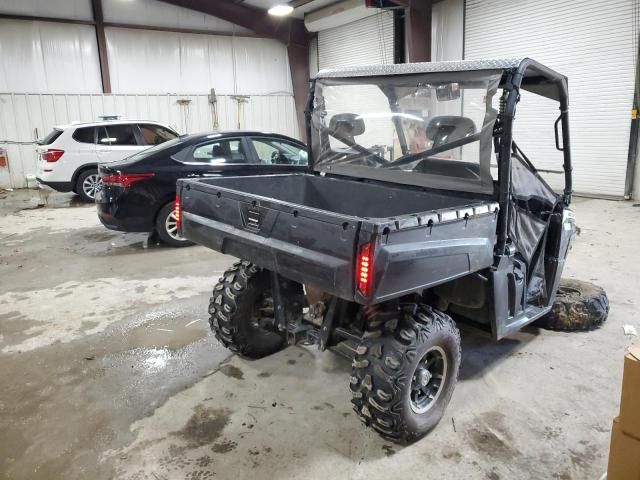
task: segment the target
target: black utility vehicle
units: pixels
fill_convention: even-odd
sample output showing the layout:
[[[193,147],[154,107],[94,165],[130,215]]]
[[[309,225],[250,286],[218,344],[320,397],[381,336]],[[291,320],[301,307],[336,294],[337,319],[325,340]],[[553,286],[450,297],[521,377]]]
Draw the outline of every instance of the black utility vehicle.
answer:
[[[218,339],[232,351],[254,359],[267,355],[300,338],[317,343],[322,350],[332,346],[353,356],[353,371],[350,381],[354,407],[362,421],[387,437],[405,442],[425,434],[438,423],[454,391],[461,360],[460,334],[455,322],[468,322],[488,331],[496,341],[551,312],[566,257],[576,227],[569,207],[572,193],[569,136],[567,78],[526,57],[520,59],[391,65],[324,70],[313,79],[307,114],[310,167],[307,173],[255,177],[179,180],[182,232],[189,240],[243,259],[226,272],[215,287],[209,308],[211,325]],[[563,152],[564,188],[560,195],[552,190],[512,139],[515,112],[523,89],[557,102],[559,117],[549,128],[549,141]],[[568,297],[584,302],[578,287]],[[497,164],[497,180],[493,178],[492,158]]]
[[[100,220],[109,229],[128,232],[155,232],[164,243],[176,247],[191,245],[189,241],[180,236],[174,213],[174,203],[176,196],[176,181],[180,178],[194,178],[206,176],[224,176],[257,175],[307,170],[307,147],[297,140],[283,135],[250,131],[219,131],[181,136],[169,141],[142,151],[121,161],[100,164],[99,171],[103,186],[96,196],[96,203]]]

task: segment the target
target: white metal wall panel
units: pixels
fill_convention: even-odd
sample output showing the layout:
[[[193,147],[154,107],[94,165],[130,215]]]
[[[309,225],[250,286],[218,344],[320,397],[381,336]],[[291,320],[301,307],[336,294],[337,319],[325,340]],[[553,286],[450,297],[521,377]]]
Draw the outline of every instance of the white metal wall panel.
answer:
[[[105,31],[111,79],[112,93],[149,94],[174,93],[181,91],[181,76],[180,59],[181,55],[180,40],[182,34],[174,33],[113,28],[106,28]]]
[[[137,0],[133,1],[113,0],[102,0],[105,22],[142,24],[151,26],[164,27],[201,29],[216,32],[249,33],[252,31],[216,17],[185,8],[172,5],[156,0]]]
[[[230,94],[236,92],[235,83],[235,76],[233,73],[234,58],[233,43],[234,39],[230,37],[218,36],[209,36],[207,40],[208,56],[208,75],[207,79],[209,87],[215,88],[217,93],[222,94]]]
[[[310,78],[314,77],[318,71],[318,44],[317,37],[315,37],[310,40],[309,45],[309,68]]]
[[[371,16],[342,26],[318,32],[318,61],[319,69],[368,64],[393,64],[394,58],[393,12],[388,11],[381,11]]]
[[[630,129],[630,113],[634,88],[634,62],[638,50],[633,41],[633,0],[627,0],[537,0],[494,0],[490,2],[479,0],[466,0],[465,59],[529,56],[563,73],[569,78],[571,139],[574,185],[575,191],[589,194],[622,196],[624,192]],[[558,114],[557,105],[524,92],[516,123],[515,140],[539,168],[558,169],[561,164],[561,155],[554,149],[552,124]],[[548,176],[555,187],[562,183],[558,176]]]
[[[286,47],[283,43],[273,40],[260,38],[234,37],[233,42],[235,69],[237,84],[237,92],[247,95],[260,94],[273,94],[292,93],[292,87]]]
[[[445,0],[432,5],[432,32],[431,55],[432,61],[449,61],[462,59],[463,50],[464,10],[464,0]]]
[[[93,16],[91,7],[90,0],[22,0],[18,1],[14,0],[0,0],[0,13],[7,14],[37,16],[60,18],[79,20],[92,20]]]
[[[287,54],[285,45],[275,40],[240,37],[232,37],[135,30],[119,28],[107,28],[106,33],[113,92],[122,94],[145,93],[161,94],[178,92],[199,93],[208,92],[211,87],[221,94],[262,95],[276,93],[291,93],[292,89]]]
[[[0,186],[16,188],[26,187],[26,176],[36,172],[37,162],[34,145],[19,145],[2,143],[7,140],[29,143],[35,139],[35,128],[42,139],[54,126],[79,121],[94,121],[102,114],[118,114],[123,118],[156,120],[171,126],[180,132],[194,133],[213,130],[213,121],[207,95],[49,95],[27,94],[0,94],[0,147],[7,148],[11,173],[5,168],[0,168]],[[241,128],[283,134],[299,138],[294,102],[292,95],[253,96],[243,105],[241,115]],[[219,129],[236,129],[238,121],[237,103],[229,96],[219,95],[218,100]],[[188,110],[187,125],[184,124],[184,112],[177,102],[178,98],[191,100]]]
[[[0,20],[0,91],[9,92],[48,93],[101,93],[101,83],[96,40],[94,28],[90,26],[44,22],[5,20]]]

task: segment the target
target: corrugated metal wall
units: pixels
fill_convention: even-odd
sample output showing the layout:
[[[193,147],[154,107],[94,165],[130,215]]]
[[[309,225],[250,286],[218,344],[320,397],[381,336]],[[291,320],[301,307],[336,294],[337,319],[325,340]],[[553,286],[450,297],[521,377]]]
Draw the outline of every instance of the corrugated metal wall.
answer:
[[[91,26],[43,22],[0,20],[0,92],[61,93],[101,93],[100,69],[98,59],[95,29]]]
[[[388,11],[382,11],[366,18],[337,27],[318,32],[318,61],[320,69],[347,66],[371,64],[393,64],[394,57],[393,13]]]
[[[206,93],[212,87],[222,94],[264,95],[269,94],[292,94],[292,88],[286,46],[274,39],[177,33],[115,28],[106,28],[106,34],[113,93],[128,94],[161,94],[172,93],[189,94]],[[30,21],[0,20],[0,92],[21,93],[101,93],[101,83],[95,32],[92,26]]]
[[[219,94],[263,95],[272,94],[292,94],[292,88],[286,46],[280,42],[271,39],[145,31],[107,27],[106,34],[113,93],[142,93],[147,94],[186,93],[205,93],[213,86]]]
[[[79,20],[92,20],[93,16],[90,0],[22,0],[18,1],[14,0],[0,0],[0,13],[21,15],[38,16]]]
[[[464,8],[464,0],[443,0],[432,5],[432,32],[431,55],[432,61],[445,61],[458,60],[462,59],[463,52]]]
[[[574,188],[577,192],[621,197],[624,193],[630,132],[630,116],[634,87],[637,40],[634,36],[633,0],[612,0],[605,2],[598,0],[522,0],[515,2],[508,0],[466,0],[465,59],[529,56],[568,76],[570,100],[569,111],[573,165]],[[559,169],[562,163],[561,154],[554,149],[553,123],[558,114],[557,104],[524,91],[515,126],[514,139],[538,168]],[[548,176],[555,186],[560,186],[561,176]]]
[[[285,45],[274,40],[240,36],[250,31],[217,18],[152,0],[125,2],[118,0],[103,0],[105,20],[167,27],[190,28],[233,33],[229,36],[105,28],[113,95],[102,95],[95,30],[92,26],[33,21],[0,20],[0,147],[7,146],[11,171],[0,167],[0,186],[18,188],[26,185],[25,176],[36,171],[36,158],[33,145],[4,145],[3,140],[22,142],[33,141],[36,127],[41,138],[56,125],[79,121],[94,121],[101,114],[117,114],[124,118],[157,120],[171,125],[181,132],[209,131],[213,128],[207,94],[214,87],[219,98],[220,128],[237,128],[236,104],[228,95],[250,95],[249,103],[243,105],[242,128],[276,132],[299,137],[294,105],[289,64]],[[0,12],[90,20],[92,16],[89,0],[24,0],[17,4],[8,0],[0,0]],[[184,112],[176,102],[178,98],[190,98],[188,129],[184,124]]]
[[[116,113],[128,119],[153,119],[171,126],[181,133],[187,132],[191,133],[212,130],[213,126],[212,115],[207,95],[57,95],[35,94],[0,94],[0,133],[8,138],[22,142],[31,142],[35,137],[35,128],[42,139],[55,125],[66,124],[76,121],[92,121],[102,114]],[[265,96],[251,96],[248,103],[244,104],[240,116],[242,128],[284,134],[294,137],[299,137],[293,97],[289,95],[269,95]],[[26,175],[35,173],[37,160],[33,145],[9,145],[0,143],[0,147],[8,148],[10,169],[0,168],[0,186],[19,188],[26,186]],[[220,129],[235,129],[238,121],[237,103],[229,96],[218,96],[218,112]],[[185,111],[177,103],[178,98],[191,100],[187,113],[187,126],[184,121]]]

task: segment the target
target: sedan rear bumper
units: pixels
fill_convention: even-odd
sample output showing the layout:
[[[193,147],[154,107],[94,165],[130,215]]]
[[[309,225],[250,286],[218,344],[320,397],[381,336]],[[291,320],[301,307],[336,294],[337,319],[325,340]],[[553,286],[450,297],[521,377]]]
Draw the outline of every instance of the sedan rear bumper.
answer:
[[[154,213],[150,207],[146,215],[133,215],[128,211],[126,204],[120,205],[103,190],[96,194],[95,200],[98,217],[102,224],[108,229],[125,232],[151,232],[154,228]]]

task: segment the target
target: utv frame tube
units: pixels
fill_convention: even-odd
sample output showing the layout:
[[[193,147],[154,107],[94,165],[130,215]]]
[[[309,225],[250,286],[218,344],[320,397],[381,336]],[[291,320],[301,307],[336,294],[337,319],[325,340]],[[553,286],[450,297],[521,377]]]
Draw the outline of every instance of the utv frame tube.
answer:
[[[504,111],[499,155],[498,168],[499,201],[500,209],[499,216],[498,237],[496,255],[504,255],[505,251],[510,212],[509,205],[509,199],[511,188],[511,173],[512,130],[516,107],[520,97],[519,92],[527,73],[532,72],[536,74],[536,82],[531,85],[542,85],[546,82],[551,82],[557,89],[557,99],[560,105],[560,118],[562,129],[562,148],[558,148],[563,154],[563,168],[565,179],[565,185],[562,199],[564,204],[568,206],[570,202],[572,193],[572,172],[569,130],[568,107],[568,94],[567,81],[565,77],[530,59],[524,59],[516,70],[503,79],[503,87],[507,94]],[[534,93],[543,94],[532,89]]]

